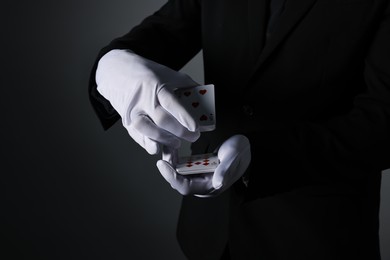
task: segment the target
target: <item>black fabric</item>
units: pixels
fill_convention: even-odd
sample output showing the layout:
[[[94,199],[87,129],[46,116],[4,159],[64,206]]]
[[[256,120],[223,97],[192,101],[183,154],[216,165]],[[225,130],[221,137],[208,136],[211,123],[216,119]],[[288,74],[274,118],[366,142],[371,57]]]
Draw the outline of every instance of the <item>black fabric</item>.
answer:
[[[230,255],[229,248],[228,244],[227,244],[220,259],[221,260],[231,260]]]
[[[311,0],[287,1],[278,20],[274,25],[271,37],[264,41],[267,25],[266,0],[237,1],[233,0],[171,0],[158,11],[128,33],[116,39],[101,52],[97,59],[110,49],[128,48],[143,56],[178,70],[202,48],[204,57],[205,83],[214,83],[216,94],[217,128],[214,132],[204,133],[192,147],[194,154],[211,151],[229,137],[237,133],[246,135],[251,142],[252,162],[246,174],[249,178],[248,189],[237,183],[222,196],[208,200],[191,197],[183,197],[177,233],[180,245],[189,259],[220,259],[228,240],[231,259],[302,260],[323,259],[379,259],[379,210],[381,171],[390,167],[390,47],[390,3],[386,0]],[[106,100],[97,94],[95,82],[91,80],[90,97],[102,123],[106,128],[118,119]],[[94,69],[90,77],[94,80]]]
[[[270,0],[269,3],[269,15],[267,29],[267,33],[268,37],[272,33],[277,22],[282,14],[284,10],[286,0]]]

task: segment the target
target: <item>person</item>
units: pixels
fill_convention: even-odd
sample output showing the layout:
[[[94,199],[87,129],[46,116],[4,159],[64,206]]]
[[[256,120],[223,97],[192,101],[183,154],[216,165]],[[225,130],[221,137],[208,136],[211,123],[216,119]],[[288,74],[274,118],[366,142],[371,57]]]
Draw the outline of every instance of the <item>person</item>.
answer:
[[[92,69],[89,86],[90,100],[104,129],[108,129],[120,119],[132,138],[150,154],[162,153],[162,159],[157,162],[158,169],[171,186],[183,195],[177,230],[178,241],[187,259],[240,259],[289,260],[380,259],[379,238],[378,232],[381,171],[390,167],[390,3],[386,0],[340,0],[336,1],[316,0],[248,0],[244,1],[222,0],[169,0],[162,7],[124,35],[115,39],[100,51]],[[218,116],[216,130],[199,133],[197,121],[178,102],[173,93],[175,89],[201,85],[179,70],[201,50],[203,51],[205,84],[214,84],[216,109]],[[193,154],[217,151],[220,164],[214,173],[182,177],[174,169],[181,140],[190,141]]]

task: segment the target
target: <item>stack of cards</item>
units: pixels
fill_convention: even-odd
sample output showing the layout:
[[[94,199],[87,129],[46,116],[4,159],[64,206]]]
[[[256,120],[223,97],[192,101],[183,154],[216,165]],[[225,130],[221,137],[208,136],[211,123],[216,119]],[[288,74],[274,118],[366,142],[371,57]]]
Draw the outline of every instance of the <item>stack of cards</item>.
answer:
[[[214,92],[214,85],[210,84],[210,85],[197,86],[192,88],[180,89],[175,92],[176,95],[180,102],[198,122],[200,132],[213,131],[216,127],[215,99]],[[217,154],[209,153],[207,154],[203,154],[180,157],[177,165],[176,166],[176,171],[183,175],[196,174],[214,172],[215,168],[218,166],[219,162]]]
[[[216,153],[208,153],[208,154],[192,155],[193,156],[180,157],[179,161],[176,167],[177,172],[183,175],[194,174],[206,173],[213,172],[218,165],[219,164],[219,160]]]

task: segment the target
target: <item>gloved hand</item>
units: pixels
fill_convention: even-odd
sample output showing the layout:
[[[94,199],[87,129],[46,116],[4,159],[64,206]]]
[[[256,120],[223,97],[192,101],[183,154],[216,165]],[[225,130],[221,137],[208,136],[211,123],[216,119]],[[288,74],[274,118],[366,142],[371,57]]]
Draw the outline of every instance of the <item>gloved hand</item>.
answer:
[[[157,154],[159,151],[159,144],[176,148],[180,147],[181,143],[180,138],[193,143],[200,135],[196,121],[191,116],[178,102],[173,92],[177,88],[193,87],[199,85],[188,76],[183,73],[175,71],[167,67],[142,57],[128,50],[112,50],[103,56],[99,61],[96,73],[97,91],[108,100],[121,117],[123,126],[126,128],[130,136],[150,154]]]
[[[177,150],[168,147],[164,147],[162,160],[157,161],[157,167],[162,175],[170,185],[182,195],[194,195],[198,197],[208,197],[215,196],[221,193],[242,177],[242,176],[248,167],[251,160],[250,144],[248,138],[242,135],[235,135],[223,142],[217,153],[220,163],[215,170],[214,173],[208,173],[204,174],[183,176],[176,172],[175,167],[175,163],[177,160]]]

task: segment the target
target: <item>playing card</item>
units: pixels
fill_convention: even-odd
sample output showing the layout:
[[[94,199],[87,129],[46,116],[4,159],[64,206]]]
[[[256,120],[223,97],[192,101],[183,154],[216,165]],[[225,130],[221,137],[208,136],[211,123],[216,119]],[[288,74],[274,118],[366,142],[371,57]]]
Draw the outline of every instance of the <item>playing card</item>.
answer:
[[[182,175],[186,175],[204,173],[214,172],[215,168],[219,165],[219,160],[216,153],[206,153],[208,154],[203,154],[188,156],[180,157],[177,165],[176,166],[176,171]]]
[[[175,93],[180,102],[198,122],[199,128],[201,132],[211,131],[215,129],[216,123],[215,105],[214,88],[214,84],[198,86],[190,88],[180,89],[176,90]]]

